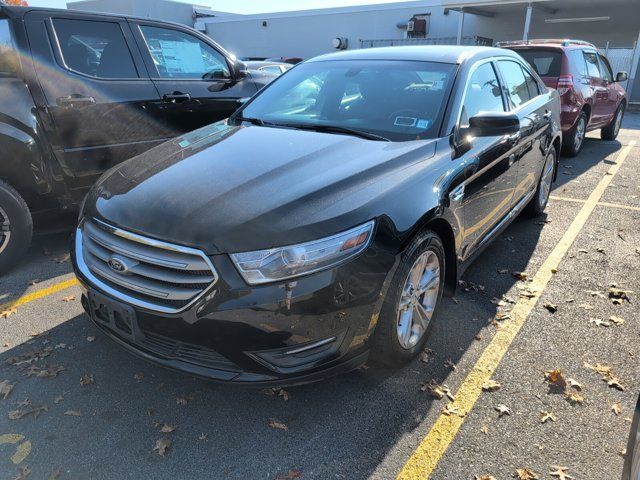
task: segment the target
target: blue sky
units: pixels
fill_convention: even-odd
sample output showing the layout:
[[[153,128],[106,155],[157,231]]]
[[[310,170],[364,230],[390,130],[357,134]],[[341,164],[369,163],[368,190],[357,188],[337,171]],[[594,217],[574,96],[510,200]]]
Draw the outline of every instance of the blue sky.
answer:
[[[393,0],[283,0],[195,0],[192,2],[185,2],[209,6],[217,10],[228,11],[236,13],[261,13],[278,11],[297,10],[343,6],[388,3],[393,3]],[[66,0],[29,0],[30,6],[40,6],[60,8],[66,8]]]

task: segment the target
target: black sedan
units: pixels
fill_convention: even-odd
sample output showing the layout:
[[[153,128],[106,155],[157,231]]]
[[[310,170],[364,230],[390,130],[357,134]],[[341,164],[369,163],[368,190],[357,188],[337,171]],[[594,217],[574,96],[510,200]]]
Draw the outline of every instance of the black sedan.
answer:
[[[159,364],[216,380],[258,384],[302,383],[357,367],[371,357],[381,364],[400,366],[410,361],[423,349],[443,296],[453,293],[462,270],[522,211],[536,216],[544,211],[556,172],[560,144],[559,99],[516,54],[499,48],[439,47],[384,48],[335,53],[304,62],[266,87],[227,120],[200,129],[155,148],[108,171],[87,195],[75,239],[73,263],[84,290],[82,304],[94,322],[123,347]]]

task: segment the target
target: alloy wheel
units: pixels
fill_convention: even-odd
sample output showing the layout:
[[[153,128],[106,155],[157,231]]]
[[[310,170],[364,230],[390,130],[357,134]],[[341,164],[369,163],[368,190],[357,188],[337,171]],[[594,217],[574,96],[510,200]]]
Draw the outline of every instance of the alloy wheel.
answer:
[[[585,136],[585,132],[586,128],[585,121],[583,117],[581,117],[578,122],[576,126],[576,130],[574,138],[574,147],[575,151],[579,150],[581,146]]]
[[[397,335],[400,345],[405,349],[410,349],[419,343],[427,330],[437,303],[440,286],[440,262],[436,253],[428,249],[418,257],[411,268],[405,281],[397,313]]]
[[[617,113],[616,116],[614,127],[614,137],[617,137],[618,134],[620,129],[623,116],[623,109],[619,108]]]
[[[10,220],[4,209],[0,208],[0,253],[2,253],[8,245],[10,240],[11,234],[11,227]]]
[[[548,154],[548,155],[545,163],[540,181],[539,196],[538,201],[540,206],[544,206],[547,202],[550,194],[553,178],[554,166],[554,155],[552,153]]]

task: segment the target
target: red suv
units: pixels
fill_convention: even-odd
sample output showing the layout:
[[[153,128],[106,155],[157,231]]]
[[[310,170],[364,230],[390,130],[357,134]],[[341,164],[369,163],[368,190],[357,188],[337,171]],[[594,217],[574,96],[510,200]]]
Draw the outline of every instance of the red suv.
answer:
[[[627,103],[627,97],[624,89],[619,83],[627,80],[628,76],[627,72],[619,72],[614,79],[609,61],[591,43],[573,40],[530,40],[532,41],[505,42],[498,45],[518,52],[539,75],[547,86],[558,90],[562,103],[561,118],[563,137],[563,153],[569,156],[576,156],[581,149],[586,131],[601,129],[601,138],[605,140],[613,140],[617,137]]]

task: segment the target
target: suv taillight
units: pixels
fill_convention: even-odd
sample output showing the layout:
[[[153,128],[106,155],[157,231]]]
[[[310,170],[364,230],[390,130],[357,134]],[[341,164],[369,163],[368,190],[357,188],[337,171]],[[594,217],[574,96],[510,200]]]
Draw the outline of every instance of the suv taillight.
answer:
[[[560,75],[558,79],[557,86],[556,88],[559,94],[562,95],[573,89],[574,85],[572,75],[568,74],[564,75]]]

